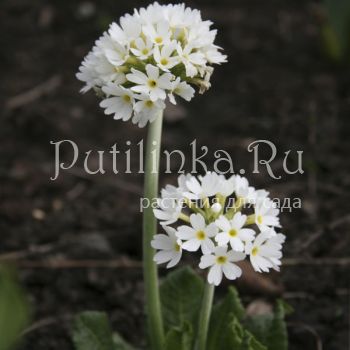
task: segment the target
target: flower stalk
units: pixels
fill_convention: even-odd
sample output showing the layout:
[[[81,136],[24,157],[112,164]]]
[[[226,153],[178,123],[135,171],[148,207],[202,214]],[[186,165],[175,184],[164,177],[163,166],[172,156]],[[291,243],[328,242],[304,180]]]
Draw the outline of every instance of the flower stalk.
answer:
[[[158,275],[157,266],[154,261],[154,256],[155,252],[151,245],[153,237],[157,230],[157,221],[153,213],[152,205],[144,209],[143,218],[143,264],[145,291],[146,311],[148,319],[148,326],[151,345],[151,348],[155,350],[163,350],[164,342],[164,333],[160,301]],[[145,162],[144,196],[151,204],[157,196],[158,192],[159,164],[163,114],[161,111],[159,117],[152,123],[149,126],[146,149]]]
[[[208,332],[211,312],[213,302],[215,286],[216,285],[212,284],[206,283],[204,290],[199,318],[199,321],[197,333],[197,341],[196,345],[195,350],[205,350],[207,345]]]

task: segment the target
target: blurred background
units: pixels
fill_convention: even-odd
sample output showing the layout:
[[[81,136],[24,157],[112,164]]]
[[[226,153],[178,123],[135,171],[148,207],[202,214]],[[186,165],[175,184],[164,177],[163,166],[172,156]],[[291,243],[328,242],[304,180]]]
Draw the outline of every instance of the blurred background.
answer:
[[[143,346],[143,292],[141,264],[141,215],[139,208],[143,177],[138,172],[137,143],[146,136],[145,131],[127,123],[117,122],[104,115],[93,93],[79,94],[82,84],[74,78],[81,61],[104,30],[122,15],[148,3],[144,1],[58,1],[2,0],[0,4],[1,47],[0,58],[1,81],[0,88],[1,119],[0,134],[0,261],[17,267],[20,280],[29,300],[33,321],[25,331],[20,350],[73,349],[69,333],[71,316],[86,309],[107,311],[115,328],[130,341]],[[182,103],[168,108],[164,125],[163,148],[170,150],[179,148],[189,155],[191,142],[196,138],[198,146],[207,145],[211,151],[205,159],[209,165],[215,160],[213,151],[224,148],[231,156],[237,170],[244,168],[253,186],[269,189],[275,198],[301,197],[303,207],[281,214],[284,231],[288,238],[284,248],[285,261],[280,274],[258,275],[247,269],[237,286],[250,313],[268,311],[276,297],[283,297],[296,311],[288,317],[291,349],[314,349],[341,350],[349,348],[350,265],[350,171],[349,157],[350,107],[349,36],[341,37],[345,24],[337,21],[345,11],[337,9],[326,12],[317,1],[198,0],[185,2],[188,6],[201,9],[203,18],[212,20],[218,31],[217,43],[225,49],[229,62],[215,69],[211,88],[205,95],[196,97],[190,104]],[[89,150],[108,150],[116,142],[121,153],[130,148],[133,174],[124,174],[125,161],[121,158],[118,175],[113,175],[111,158],[105,157],[106,175],[88,175],[84,172],[82,155]],[[252,175],[253,158],[246,148],[253,140],[269,139],[277,146],[278,156],[272,167],[281,180],[271,179],[265,171]],[[54,171],[54,147],[49,142],[70,139],[78,144],[81,156],[75,167],[62,173],[56,181],[49,180]],[[284,151],[304,150],[303,175],[287,175],[282,170]],[[161,173],[161,185],[175,182],[178,175]],[[296,169],[296,156],[291,152],[289,167]],[[178,168],[180,159],[174,158],[173,167]],[[90,162],[93,169],[94,154]]]

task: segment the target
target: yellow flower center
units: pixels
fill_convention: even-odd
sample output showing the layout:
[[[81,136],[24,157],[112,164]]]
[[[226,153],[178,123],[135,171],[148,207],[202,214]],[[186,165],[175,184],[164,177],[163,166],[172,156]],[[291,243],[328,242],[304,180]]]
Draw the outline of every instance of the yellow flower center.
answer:
[[[176,252],[179,252],[181,249],[180,245],[176,243],[174,249]]]
[[[184,42],[186,38],[186,34],[185,29],[182,29],[180,33],[178,34],[177,39],[178,41],[183,42]]]
[[[157,82],[154,80],[149,80],[148,83],[149,87],[153,88],[157,86]]]
[[[257,223],[260,224],[262,224],[263,220],[262,216],[260,215],[258,215],[257,219]]]
[[[135,40],[132,40],[130,44],[131,49],[132,48],[135,48],[136,47]]]
[[[161,37],[157,37],[156,39],[155,37],[155,41],[157,44],[161,44],[163,42],[163,38]]]
[[[259,250],[257,247],[254,247],[251,252],[252,255],[255,256],[258,254]]]
[[[226,263],[227,259],[227,257],[225,256],[218,256],[216,259],[217,264],[221,264],[221,265]]]
[[[228,233],[230,237],[236,237],[238,233],[237,230],[233,229],[231,229]]]
[[[145,106],[149,108],[152,108],[153,106],[153,102],[150,100],[149,100],[145,102]]]
[[[147,55],[149,52],[150,51],[146,48],[145,47],[142,51],[143,56],[144,55]]]
[[[161,64],[165,66],[166,65],[170,62],[165,58],[162,58],[160,61]]]
[[[197,239],[200,240],[204,240],[206,237],[206,235],[204,231],[201,230],[197,232],[196,235]]]
[[[126,103],[130,103],[131,99],[129,95],[125,95],[124,94],[123,99]]]

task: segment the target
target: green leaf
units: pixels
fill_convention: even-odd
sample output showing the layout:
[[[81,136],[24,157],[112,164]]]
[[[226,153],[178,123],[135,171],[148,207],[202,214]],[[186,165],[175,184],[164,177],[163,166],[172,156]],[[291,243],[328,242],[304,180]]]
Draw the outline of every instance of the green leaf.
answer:
[[[193,325],[197,323],[198,317],[204,285],[202,280],[194,271],[189,268],[182,268],[168,274],[161,285],[160,289],[160,293],[165,329],[169,330],[173,328],[182,328],[185,323]]]
[[[288,350],[288,338],[287,329],[285,321],[285,305],[280,299],[275,306],[274,315],[271,325],[271,327],[268,339],[269,350]]]
[[[245,325],[250,332],[258,339],[258,341],[267,346],[269,350],[288,350],[288,340],[287,329],[285,321],[285,314],[292,312],[292,308],[287,304],[280,300],[277,303],[273,314],[255,315],[257,316],[248,317],[245,321]]]
[[[134,348],[123,339],[119,334],[115,333],[113,335],[113,340],[114,348],[112,349],[117,350],[134,350]]]
[[[29,317],[29,310],[27,302],[23,292],[17,280],[11,271],[1,266],[0,267],[0,344],[0,350],[8,350],[14,346],[18,339],[21,333],[28,323]]]
[[[260,342],[264,344],[268,344],[268,339],[272,323],[274,317],[272,313],[268,313],[268,314],[259,315],[248,317],[246,318],[245,323],[245,324],[247,328]]]
[[[208,344],[208,350],[216,350],[222,347],[218,346],[223,343],[223,329],[230,325],[235,328],[235,334],[240,332],[237,328],[237,322],[243,319],[245,311],[240,300],[236,288],[230,287],[226,296],[223,300],[214,306],[211,318],[209,331]],[[238,320],[234,321],[235,317]]]
[[[166,334],[165,345],[165,350],[191,350],[193,341],[193,328],[190,323],[186,322],[181,328],[174,328],[170,329],[168,333]]]
[[[343,59],[349,59],[350,57],[346,57],[346,54],[350,55],[350,4],[349,0],[323,0],[323,7],[325,8],[327,15],[327,22],[324,23],[321,29],[321,33],[327,54],[334,60],[339,61]]]
[[[251,350],[267,350],[267,348],[260,343],[250,332],[244,329],[238,319],[232,314],[230,314],[231,320],[221,331],[221,336],[217,339],[213,349]]]
[[[268,350],[267,347],[266,347],[259,342],[249,331],[245,330],[244,333],[243,339],[240,347],[239,350]]]
[[[278,303],[280,303],[284,310],[285,317],[286,316],[292,314],[294,311],[293,307],[285,301],[281,299],[280,300],[279,298]]]
[[[76,350],[113,350],[117,349],[113,341],[113,336],[111,328],[106,314],[102,312],[88,311],[80,314],[76,316],[74,322],[73,335],[73,339],[75,346]]]
[[[219,346],[214,349],[224,349],[226,348],[231,349],[235,349],[239,348],[242,342],[244,331],[240,323],[236,317],[232,314],[230,314],[231,320],[231,321],[227,326],[223,328],[224,332],[222,332],[221,337],[216,340],[216,346]]]

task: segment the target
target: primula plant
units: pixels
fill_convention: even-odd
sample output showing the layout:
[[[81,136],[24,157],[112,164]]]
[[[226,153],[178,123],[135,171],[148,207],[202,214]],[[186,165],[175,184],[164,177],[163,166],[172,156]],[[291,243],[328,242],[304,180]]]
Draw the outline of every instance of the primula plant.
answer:
[[[77,77],[85,83],[82,92],[93,89],[101,99],[100,105],[106,114],[112,114],[114,119],[129,120],[141,127],[149,125],[145,159],[145,184],[144,197],[148,203],[157,203],[156,209],[151,205],[145,208],[143,214],[143,266],[148,336],[148,350],[219,350],[223,349],[242,350],[287,350],[287,339],[284,315],[288,309],[283,302],[278,302],[274,313],[255,317],[247,317],[234,287],[230,287],[227,296],[213,307],[214,288],[224,279],[235,280],[243,274],[239,262],[248,258],[256,272],[267,272],[271,269],[279,270],[282,255],[281,250],[286,236],[277,232],[280,227],[279,212],[266,190],[257,190],[249,184],[246,178],[236,175],[226,178],[222,175],[210,172],[202,176],[180,175],[177,186],[167,185],[158,198],[158,173],[163,113],[167,100],[175,105],[177,96],[189,101],[193,98],[196,86],[201,94],[209,88],[214,64],[226,63],[226,57],[214,43],[217,32],[211,28],[212,22],[203,20],[199,11],[186,8],[184,4],[162,6],[156,3],[121,18],[119,23],[112,23],[83,61]],[[112,332],[105,314],[97,312],[85,312],[75,318],[73,338],[77,350],[99,350],[134,349],[118,335]],[[160,285],[157,264],[165,264],[168,269],[178,264],[185,253],[195,253],[199,258],[198,273],[186,266],[168,274]],[[162,227],[160,232],[157,226],[158,218]],[[206,275],[206,282],[199,274]]]
[[[81,92],[93,89],[102,99],[100,106],[104,109],[106,114],[112,114],[115,119],[130,120],[141,127],[155,120],[165,108],[165,101],[167,97],[171,103],[176,104],[175,96],[179,96],[188,101],[194,96],[195,91],[192,86],[198,86],[201,93],[210,88],[210,77],[213,71],[212,65],[226,62],[226,57],[220,53],[218,46],[214,45],[216,30],[211,30],[211,21],[202,21],[200,11],[185,8],[184,4],[163,6],[155,3],[145,8],[135,10],[133,15],[127,15],[120,18],[120,24],[112,23],[107,31],[96,42],[92,50],[84,60],[76,77],[86,83]]]
[[[275,229],[280,227],[279,212],[274,202],[268,197],[269,193],[264,190],[257,190],[249,184],[247,179],[238,175],[231,176],[228,180],[222,175],[209,172],[205,176],[197,178],[191,175],[180,175],[177,187],[169,185],[161,191],[161,196],[158,200],[159,208],[154,210],[155,216],[161,221],[165,234],[156,235],[151,243],[154,248],[160,250],[155,256],[155,261],[160,264],[168,261],[167,268],[172,267],[179,262],[183,251],[195,252],[199,250],[202,254],[199,266],[202,270],[210,267],[208,275],[208,283],[212,285],[220,285],[223,275],[228,279],[233,280],[241,276],[242,270],[234,263],[245,259],[248,254],[252,267],[259,272],[268,272],[271,268],[278,271],[282,255],[281,249],[285,239],[284,234],[276,233]],[[185,221],[186,225],[180,225],[175,229],[167,225]]]

